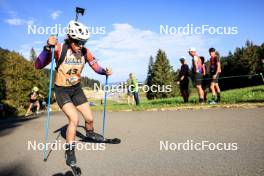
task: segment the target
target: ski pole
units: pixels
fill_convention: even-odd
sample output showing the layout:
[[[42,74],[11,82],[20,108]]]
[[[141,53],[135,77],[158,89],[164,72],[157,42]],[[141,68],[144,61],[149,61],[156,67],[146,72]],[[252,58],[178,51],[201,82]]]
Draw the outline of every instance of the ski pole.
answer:
[[[102,132],[102,136],[104,136],[105,127],[106,115],[106,107],[107,93],[108,89],[107,91],[106,88],[108,84],[108,75],[106,75],[105,84],[105,89],[104,87],[105,92],[104,99],[104,103],[103,118],[103,123]]]
[[[48,137],[48,133],[50,118],[50,106],[51,98],[52,88],[53,72],[54,58],[54,54],[55,50],[53,45],[51,48],[52,55],[52,59],[50,73],[49,91],[48,98],[48,110],[47,117],[45,123],[45,142],[44,157],[44,161],[47,161],[47,149]]]

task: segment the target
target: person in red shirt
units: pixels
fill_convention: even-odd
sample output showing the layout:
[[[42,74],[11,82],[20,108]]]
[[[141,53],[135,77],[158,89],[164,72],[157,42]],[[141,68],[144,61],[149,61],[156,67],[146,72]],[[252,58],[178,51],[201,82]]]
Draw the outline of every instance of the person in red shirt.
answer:
[[[97,61],[91,52],[84,46],[90,36],[90,34],[87,26],[79,22],[74,21],[70,21],[68,27],[67,37],[65,40],[64,44],[58,44],[56,36],[50,36],[48,39],[47,44],[36,60],[35,63],[35,67],[40,70],[50,63],[52,58],[51,47],[54,46],[55,51],[54,55],[57,66],[56,69],[56,75],[54,88],[57,102],[59,106],[67,117],[69,121],[66,134],[66,142],[67,142],[65,154],[66,164],[70,166],[76,166],[76,159],[74,150],[75,146],[74,140],[75,140],[77,126],[79,121],[78,117],[80,112],[85,121],[86,136],[94,140],[98,141],[102,141],[105,139],[99,134],[94,132],[93,119],[92,113],[88,104],[86,96],[85,96],[80,84],[82,71],[86,62],[97,73],[103,75],[111,75],[112,73],[111,69],[107,68],[102,68],[97,62]]]
[[[220,102],[220,88],[218,83],[218,79],[221,72],[221,64],[220,60],[217,55],[216,52],[215,48],[210,48],[209,51],[210,57],[210,61],[209,70],[211,81],[210,88],[212,92],[212,102]],[[216,100],[216,96],[217,94],[217,98]]]

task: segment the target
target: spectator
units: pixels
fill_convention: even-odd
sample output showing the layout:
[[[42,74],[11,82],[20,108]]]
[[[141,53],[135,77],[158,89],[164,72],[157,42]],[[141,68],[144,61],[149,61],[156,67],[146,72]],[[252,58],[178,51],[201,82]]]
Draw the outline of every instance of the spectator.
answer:
[[[180,88],[181,96],[183,97],[184,103],[188,103],[189,95],[189,77],[188,79],[189,73],[189,68],[186,62],[184,57],[182,57],[180,58],[181,68],[179,74],[179,79],[178,77]]]

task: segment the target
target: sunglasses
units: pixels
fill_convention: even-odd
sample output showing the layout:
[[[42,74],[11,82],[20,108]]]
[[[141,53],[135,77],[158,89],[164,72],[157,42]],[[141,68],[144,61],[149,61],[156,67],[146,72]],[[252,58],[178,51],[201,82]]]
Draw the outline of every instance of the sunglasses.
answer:
[[[70,40],[75,44],[79,46],[84,46],[86,43],[86,41],[82,41],[74,39]]]

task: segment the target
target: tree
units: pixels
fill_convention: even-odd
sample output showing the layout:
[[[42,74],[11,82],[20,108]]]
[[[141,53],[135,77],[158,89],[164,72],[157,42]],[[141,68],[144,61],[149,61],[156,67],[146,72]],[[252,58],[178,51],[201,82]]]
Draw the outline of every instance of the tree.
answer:
[[[34,49],[35,48],[31,48],[30,53],[30,59],[31,63],[34,63],[37,57],[37,55]]]
[[[47,95],[48,85],[48,78],[42,70],[37,70],[33,67],[32,63],[27,60],[19,54],[15,52],[11,52],[7,50],[0,49],[1,67],[1,75],[0,79],[4,85],[3,99],[2,101],[6,106],[11,107],[16,109],[18,113],[20,112],[24,112],[25,108],[27,108],[29,102],[28,94],[30,93],[33,86],[36,86],[40,88],[40,91],[44,96]]]
[[[99,86],[100,84],[101,83],[97,80],[88,78],[89,77],[81,77],[81,81],[82,87],[88,87],[93,89],[94,88],[94,84]]]
[[[151,56],[150,56],[148,68],[147,78],[146,80],[146,84],[149,88],[150,87],[152,86],[153,72],[154,58]],[[147,99],[153,99],[154,97],[154,93],[149,90],[146,94]]]
[[[175,75],[167,57],[165,52],[160,49],[159,49],[156,56],[155,63],[153,64],[152,71],[152,85],[158,86],[159,88],[155,89],[157,90],[152,91],[154,98],[166,98],[175,96],[176,91],[175,86]],[[171,86],[171,91],[167,91],[165,87],[166,86]]]
[[[224,57],[221,57],[222,70],[221,77],[235,76],[246,75],[253,75],[259,73],[261,73],[262,68],[261,65],[261,59],[263,55],[261,46],[254,45],[251,41],[246,41],[246,43],[244,47],[235,49],[234,53],[230,52],[229,52],[228,56]],[[220,87],[224,90],[234,88],[239,88],[249,86],[259,85],[261,82],[261,77],[259,76],[251,76],[253,77],[247,76],[249,77],[239,77],[227,79],[219,80]]]

